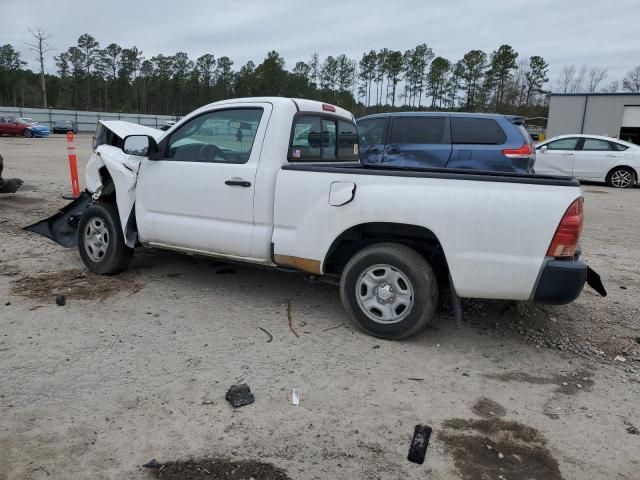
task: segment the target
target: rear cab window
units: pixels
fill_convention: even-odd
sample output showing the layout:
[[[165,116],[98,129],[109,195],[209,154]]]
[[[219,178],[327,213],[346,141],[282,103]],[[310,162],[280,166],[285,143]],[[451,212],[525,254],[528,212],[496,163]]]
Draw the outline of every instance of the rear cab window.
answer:
[[[507,139],[506,135],[501,127],[496,120],[484,118],[474,118],[452,117],[451,121],[452,143],[457,144],[496,145],[501,145],[505,143]]]
[[[306,114],[300,114],[294,119],[289,149],[288,158],[289,162],[336,162],[359,161],[359,151],[358,132],[354,122],[326,115]]]

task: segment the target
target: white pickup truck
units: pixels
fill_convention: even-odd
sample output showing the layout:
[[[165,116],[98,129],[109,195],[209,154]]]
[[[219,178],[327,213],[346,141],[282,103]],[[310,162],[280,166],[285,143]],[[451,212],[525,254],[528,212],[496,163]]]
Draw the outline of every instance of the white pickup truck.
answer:
[[[342,303],[356,324],[371,335],[393,339],[407,337],[421,330],[434,316],[440,291],[449,290],[456,297],[526,300],[560,304],[571,302],[579,295],[587,278],[587,266],[578,259],[583,217],[583,199],[578,181],[572,178],[448,170],[417,171],[360,165],[358,137],[353,115],[337,106],[306,100],[282,98],[244,98],[213,103],[191,113],[166,132],[118,122],[99,126],[92,156],[86,168],[87,193],[76,202],[78,248],[83,261],[93,273],[114,274],[125,268],[137,246],[162,248],[339,278]]]

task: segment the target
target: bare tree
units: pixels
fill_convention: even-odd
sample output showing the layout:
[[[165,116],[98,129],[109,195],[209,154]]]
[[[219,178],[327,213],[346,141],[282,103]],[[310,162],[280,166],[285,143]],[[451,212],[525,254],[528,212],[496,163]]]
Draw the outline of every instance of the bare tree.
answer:
[[[623,89],[629,92],[634,93],[640,93],[640,66],[638,66],[629,72],[628,72],[623,81]]]
[[[588,93],[595,93],[599,84],[608,77],[607,69],[602,69],[597,67],[593,67],[588,70],[588,85],[587,89]]]
[[[576,72],[576,68],[575,65],[565,65],[562,69],[559,77],[557,83],[558,90],[562,93],[569,93],[571,85],[573,84]]]
[[[613,80],[615,81],[610,82],[608,86],[604,87],[601,91],[603,92],[601,93],[616,93],[620,91],[620,84],[618,80]]]
[[[48,107],[45,76],[44,67],[45,54],[52,50],[51,49],[47,41],[52,35],[39,28],[34,30],[28,29],[35,41],[34,43],[27,43],[31,50],[37,54],[36,60],[39,62],[40,66],[41,88],[44,108],[48,108]]]

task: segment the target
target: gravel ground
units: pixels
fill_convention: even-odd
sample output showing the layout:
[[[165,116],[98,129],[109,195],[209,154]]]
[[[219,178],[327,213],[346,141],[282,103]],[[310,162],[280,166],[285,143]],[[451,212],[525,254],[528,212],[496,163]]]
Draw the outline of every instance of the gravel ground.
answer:
[[[523,303],[464,300],[464,324],[456,330],[445,302],[431,328],[404,342],[379,341],[352,328],[341,307],[336,287],[309,282],[302,276],[151,250],[137,252],[129,270],[116,277],[98,277],[86,272],[75,250],[67,250],[20,228],[49,215],[66,203],[59,196],[70,188],[63,137],[43,139],[0,139],[6,177],[23,177],[25,184],[19,193],[0,197],[0,480],[54,478],[79,479],[215,478],[433,478],[491,478],[638,479],[640,366],[640,271],[637,217],[640,210],[640,188],[620,192],[597,184],[584,185],[586,217],[583,245],[584,258],[601,276],[610,295],[604,299],[588,289],[572,306],[552,307]],[[424,465],[410,464],[405,458],[417,423],[429,425],[434,429]],[[253,404],[234,410],[223,398],[229,385],[248,382],[256,398]],[[79,158],[88,159],[90,136],[78,137]],[[142,468],[152,457],[166,467],[163,471]],[[290,405],[293,387],[301,391],[300,406]],[[66,306],[56,306],[56,295],[65,295]]]

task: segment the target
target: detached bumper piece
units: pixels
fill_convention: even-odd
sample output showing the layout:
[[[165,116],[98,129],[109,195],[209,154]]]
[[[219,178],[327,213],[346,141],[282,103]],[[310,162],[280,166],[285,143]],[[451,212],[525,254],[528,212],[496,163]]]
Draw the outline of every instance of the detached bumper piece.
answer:
[[[584,262],[577,260],[566,261],[556,260],[549,260],[544,267],[542,275],[538,283],[533,300],[540,303],[560,305],[569,303],[575,300],[580,294],[587,279],[587,266]]]
[[[77,230],[80,217],[85,210],[90,204],[92,199],[89,193],[83,192],[78,198],[64,207],[56,214],[48,218],[29,226],[23,228],[25,230],[40,234],[65,247],[69,248],[77,246]]]

